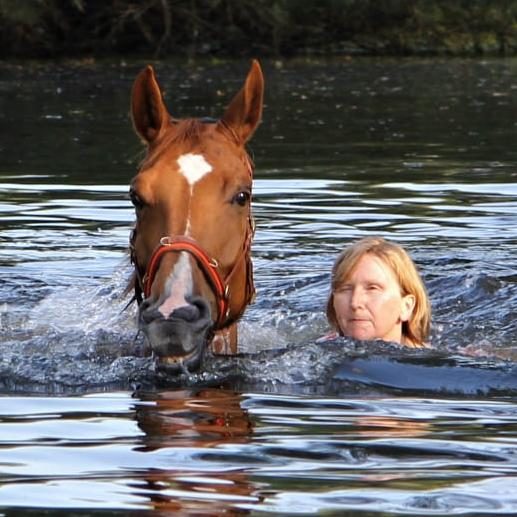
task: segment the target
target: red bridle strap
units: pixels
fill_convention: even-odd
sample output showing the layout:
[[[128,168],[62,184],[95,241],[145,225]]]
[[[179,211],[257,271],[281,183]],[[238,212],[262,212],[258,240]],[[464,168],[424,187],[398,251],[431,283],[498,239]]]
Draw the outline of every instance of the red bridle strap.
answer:
[[[153,283],[161,260],[164,255],[169,252],[179,252],[184,251],[190,253],[197,261],[202,270],[205,274],[215,295],[218,309],[218,316],[216,326],[218,328],[222,326],[226,318],[229,307],[227,288],[218,270],[218,262],[207,254],[193,239],[183,236],[177,236],[173,237],[162,237],[159,244],[152,254],[144,279],[143,293],[146,298],[150,296],[151,292],[151,287]]]

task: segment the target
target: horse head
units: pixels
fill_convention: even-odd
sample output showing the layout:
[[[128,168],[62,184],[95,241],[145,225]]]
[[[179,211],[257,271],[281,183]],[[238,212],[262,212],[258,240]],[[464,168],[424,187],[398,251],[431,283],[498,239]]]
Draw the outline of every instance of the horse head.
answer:
[[[250,247],[253,234],[251,203],[253,173],[252,162],[245,147],[260,122],[263,104],[264,81],[259,62],[253,61],[243,86],[233,98],[219,120],[191,118],[176,119],[169,114],[152,67],[148,66],[137,76],[132,89],[131,110],[134,128],[146,146],[146,155],[137,174],[131,182],[130,197],[136,211],[136,223],[130,239],[130,251],[135,270],[134,279],[135,297],[139,304],[139,324],[157,360],[158,367],[171,371],[199,368],[205,350],[218,334],[233,328],[254,295]]]

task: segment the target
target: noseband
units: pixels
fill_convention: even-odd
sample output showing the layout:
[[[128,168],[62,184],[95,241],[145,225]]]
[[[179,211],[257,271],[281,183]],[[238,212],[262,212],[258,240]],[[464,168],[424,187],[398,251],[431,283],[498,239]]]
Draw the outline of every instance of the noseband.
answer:
[[[132,261],[134,263],[137,277],[136,296],[138,303],[142,303],[142,292],[145,299],[151,295],[151,288],[156,276],[161,260],[166,253],[173,252],[186,252],[192,255],[196,260],[198,265],[203,272],[215,296],[218,312],[214,330],[219,330],[227,327],[237,319],[254,297],[255,293],[253,278],[253,271],[250,256],[250,249],[254,231],[254,221],[250,214],[248,226],[242,249],[229,273],[224,277],[221,272],[218,261],[210,256],[194,239],[186,236],[166,236],[161,238],[159,243],[152,254],[143,278],[141,278],[133,247],[131,251]],[[245,260],[246,270],[246,282],[245,301],[239,314],[230,317],[230,308],[229,301],[230,291],[229,284],[241,260]]]

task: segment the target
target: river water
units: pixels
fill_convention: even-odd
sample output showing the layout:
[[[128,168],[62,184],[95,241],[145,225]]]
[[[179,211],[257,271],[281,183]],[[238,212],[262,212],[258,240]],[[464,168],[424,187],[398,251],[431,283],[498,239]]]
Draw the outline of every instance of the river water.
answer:
[[[129,92],[135,76],[144,63],[1,64],[0,75],[0,515],[117,515],[152,513],[159,515],[324,514],[335,515],[513,515],[517,513],[517,257],[517,117],[517,60],[349,60],[263,63],[266,81],[264,120],[250,146],[256,163],[253,206],[257,224],[253,255],[258,296],[240,323],[241,355],[232,359],[208,358],[202,375],[160,378],[145,350],[125,288],[130,272],[126,249],[134,215],[126,191],[143,153],[129,123]],[[327,329],[324,312],[332,261],[346,244],[365,235],[381,235],[405,245],[422,272],[433,306],[432,351],[408,352],[383,343],[315,342]],[[158,62],[156,68],[170,112],[177,116],[218,116],[243,81],[248,62],[194,64]]]

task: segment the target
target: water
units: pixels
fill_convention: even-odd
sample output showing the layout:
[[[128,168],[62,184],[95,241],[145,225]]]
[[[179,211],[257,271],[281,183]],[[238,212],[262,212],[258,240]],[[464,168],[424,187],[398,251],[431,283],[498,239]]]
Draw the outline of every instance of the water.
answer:
[[[145,510],[202,515],[243,514],[250,512],[282,514],[313,514],[319,511],[338,515],[357,515],[358,510],[388,515],[515,514],[515,471],[517,464],[515,441],[516,406],[510,402],[478,400],[463,401],[398,397],[309,398],[205,389],[164,392],[134,399],[126,393],[54,398],[16,397],[16,403],[9,398],[1,400],[2,480],[0,495],[3,507],[54,508],[81,514],[95,509],[129,511]]]
[[[253,203],[258,230],[252,247],[258,296],[240,324],[242,356],[228,360],[209,358],[203,374],[173,379],[158,377],[135,325],[135,310],[124,291],[130,272],[126,249],[134,214],[127,198],[128,184],[142,155],[127,114],[130,85],[142,64],[3,65],[0,80],[0,389],[0,513],[104,515],[135,513],[233,514],[440,515],[516,514],[517,440],[516,371],[517,301],[517,209],[515,123],[517,61],[346,60],[322,63],[264,63],[267,88],[264,121],[251,145],[257,167]],[[349,342],[315,343],[327,329],[323,314],[332,262],[344,245],[364,235],[382,235],[406,246],[421,270],[433,303],[433,351],[407,352],[388,345]],[[247,63],[186,66],[162,62],[156,67],[171,113],[217,116],[245,76]]]

